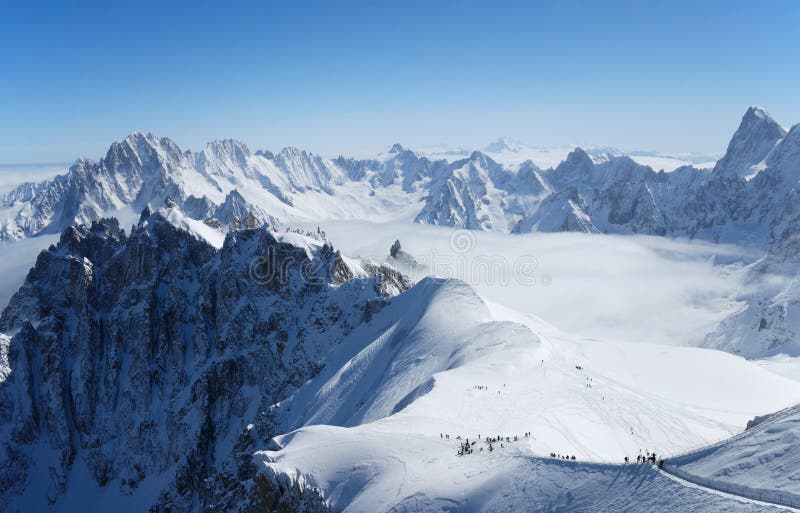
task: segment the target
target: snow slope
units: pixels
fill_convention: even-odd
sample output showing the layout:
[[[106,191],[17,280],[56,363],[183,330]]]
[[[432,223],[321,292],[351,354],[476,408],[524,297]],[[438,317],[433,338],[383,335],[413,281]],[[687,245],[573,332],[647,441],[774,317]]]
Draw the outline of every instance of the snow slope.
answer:
[[[770,373],[740,358],[711,350],[602,342],[565,335],[542,321],[486,302],[463,282],[425,279],[376,316],[370,325],[383,326],[381,335],[372,339],[356,332],[335,350],[326,369],[275,408],[288,412],[284,428],[300,428],[274,440],[274,450],[261,453],[265,473],[287,474],[319,488],[336,511],[518,511],[524,502],[531,511],[572,510],[635,511],[636,501],[669,501],[673,511],[757,510],[690,490],[677,490],[674,483],[631,466],[627,469],[537,460],[550,452],[613,462],[648,450],[663,453],[684,451],[726,437],[742,429],[751,416],[800,401],[800,385]],[[519,441],[495,443],[490,453],[486,443],[475,444],[473,453],[458,457],[459,436],[472,441],[497,436],[520,436]],[[607,493],[620,478],[627,484]],[[634,487],[647,490],[634,498]]]
[[[776,492],[776,498],[800,504],[800,411],[800,407],[796,406],[758,420],[759,424],[740,435],[722,444],[712,446],[674,459],[669,462],[671,467],[675,467],[688,478],[701,480],[715,487],[736,489],[741,486],[746,494],[750,490],[758,492]]]

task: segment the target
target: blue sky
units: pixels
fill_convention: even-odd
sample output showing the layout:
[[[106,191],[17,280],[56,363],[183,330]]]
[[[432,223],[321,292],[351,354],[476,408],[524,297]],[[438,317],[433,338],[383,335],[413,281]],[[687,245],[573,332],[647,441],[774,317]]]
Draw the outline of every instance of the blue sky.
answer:
[[[110,143],[137,129],[171,137],[183,148],[197,149],[210,139],[233,137],[247,142],[253,149],[292,145],[326,153],[377,153],[397,141],[411,147],[443,143],[477,148],[500,135],[508,135],[533,145],[611,145],[627,150],[721,152],[748,105],[763,104],[784,126],[800,122],[800,2],[577,1],[527,2],[434,1],[424,2],[71,2],[0,2],[0,162],[50,162],[102,156]]]

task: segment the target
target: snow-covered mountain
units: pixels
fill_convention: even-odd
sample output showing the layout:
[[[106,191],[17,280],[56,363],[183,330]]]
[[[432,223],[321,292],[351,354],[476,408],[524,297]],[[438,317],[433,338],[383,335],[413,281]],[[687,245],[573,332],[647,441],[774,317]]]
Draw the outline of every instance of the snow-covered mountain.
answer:
[[[551,192],[539,169],[529,161],[513,172],[499,164],[481,152],[474,152],[469,158],[451,163],[447,168],[447,173],[432,186],[425,204],[415,220],[422,223],[473,229],[509,231],[512,224],[537,206]]]
[[[293,148],[285,148],[276,154],[260,151],[254,154],[243,144],[234,140],[213,141],[198,153],[182,152],[172,140],[138,132],[111,146],[105,157],[98,162],[82,159],[75,163],[67,174],[36,184],[28,183],[18,186],[0,199],[0,208],[6,217],[2,222],[1,239],[11,239],[48,233],[57,233],[73,223],[88,223],[120,209],[130,208],[137,212],[146,206],[152,209],[160,208],[170,201],[197,219],[228,225],[246,213],[269,225],[279,220],[346,218],[374,216],[414,216],[406,209],[421,202],[420,187],[446,166],[444,162],[431,162],[397,146],[389,154],[371,160],[327,159]]]
[[[800,180],[800,124],[786,131],[760,107],[747,110],[723,158],[711,170],[685,166],[671,172],[657,171],[613,150],[571,150],[559,164],[544,169],[528,159],[510,164],[496,154],[524,155],[527,149],[508,138],[459,158],[432,159],[396,144],[373,159],[326,158],[293,148],[254,152],[235,140],[214,141],[199,152],[182,151],[172,140],[138,132],[113,145],[101,161],[78,160],[65,175],[15,187],[0,199],[3,241],[61,233],[59,242],[43,252],[0,316],[0,511],[439,511],[639,511],[643,500],[655,511],[764,511],[764,506],[706,493],[647,467],[609,465],[643,450],[677,454],[734,435],[752,419],[800,401],[800,385],[748,360],[777,355],[800,356],[798,333],[800,221],[796,183]],[[703,333],[706,349],[629,343],[567,334],[536,317],[489,302],[468,282],[428,277],[412,281],[397,271],[426,268],[396,242],[381,263],[350,258],[335,250],[322,229],[286,229],[286,225],[350,219],[405,222],[506,233],[509,240],[531,232],[642,234],[734,243],[764,255],[736,267],[746,286]],[[761,488],[780,469],[775,451],[794,455],[795,413],[777,423],[675,466],[702,478]],[[774,447],[770,461],[750,458],[753,445]],[[780,492],[797,493],[790,474],[781,474]],[[759,479],[742,478],[736,468],[758,466]],[[550,453],[575,455],[581,463],[546,457]],[[471,453],[458,449],[469,437]]]
[[[751,417],[779,409],[800,398],[800,386],[739,357],[702,349],[607,343],[566,335],[540,320],[489,303],[465,282],[427,278],[412,286],[394,270],[353,260],[337,252],[321,233],[276,232],[264,226],[223,232],[170,206],[152,213],[146,210],[128,234],[112,219],[67,228],[56,245],[41,254],[26,281],[0,316],[0,503],[5,511],[288,511],[474,510],[519,509],[523,500],[577,507],[582,502],[605,505],[600,511],[634,511],[635,500],[669,500],[689,511],[756,511],[748,506],[681,487],[650,469],[571,464],[541,457],[552,452],[615,462],[644,448],[661,452],[687,450],[737,432]],[[510,439],[459,458],[458,436],[474,440],[501,435]],[[620,474],[631,484],[607,492]],[[678,381],[668,379],[678,368],[684,376]]]
[[[293,148],[252,153],[244,144],[232,140],[214,141],[197,153],[182,150],[169,139],[136,133],[113,145],[99,163],[81,158],[68,173],[43,182],[22,184],[0,198],[0,241],[59,232],[74,223],[89,223],[109,214],[131,223],[142,209],[176,205],[189,218],[220,229],[348,219],[368,219],[374,221],[409,221],[460,228],[518,233],[574,231],[588,233],[645,234],[734,243],[770,253],[766,261],[782,262],[779,275],[797,276],[796,255],[800,248],[797,184],[800,177],[800,124],[786,131],[761,108],[752,106],[745,114],[724,156],[712,170],[685,166],[671,172],[657,171],[611,149],[588,151],[574,149],[553,169],[542,169],[529,160],[513,165],[500,163],[486,152],[476,151],[460,159],[434,160],[396,144],[387,152],[371,159],[326,158]],[[753,357],[788,351],[797,330],[790,312],[799,300],[791,284],[766,294],[767,286],[743,292],[740,301],[749,306],[723,323],[707,339],[706,344]],[[503,137],[486,149],[493,155],[526,153],[520,144]],[[753,281],[774,274],[753,270]]]
[[[680,485],[647,467],[582,463],[588,460],[616,461],[648,451],[662,455],[693,444],[685,435],[723,438],[719,430],[734,407],[767,398],[760,392],[745,389],[744,383],[758,383],[769,374],[751,375],[748,362],[714,351],[597,343],[564,336],[536,319],[520,317],[485,303],[463,284],[450,282],[434,287],[429,282],[420,285],[432,289],[435,299],[414,300],[417,321],[411,326],[387,307],[388,335],[361,345],[343,346],[327,368],[281,405],[296,414],[291,433],[276,438],[272,447],[255,455],[265,480],[273,482],[286,475],[294,485],[319,491],[337,511],[668,511],[667,504],[679,512],[765,510]],[[540,457],[551,453],[577,455],[578,463]],[[397,298],[395,305],[426,289],[416,288]],[[781,381],[773,390],[783,393],[797,385]],[[464,443],[470,443],[470,452],[458,454]],[[669,379],[679,370],[681,380]]]
[[[726,175],[737,176],[745,178],[751,178],[766,167],[766,159],[778,143],[785,137],[787,132],[762,108],[753,106],[746,112],[739,127],[730,142],[725,155],[720,159],[715,167],[715,172]]]
[[[2,239],[57,233],[74,222],[90,222],[120,209],[160,208],[168,199],[194,218],[225,226],[251,216],[262,223],[336,219],[399,219],[464,228],[516,232],[543,231],[573,231],[667,235],[751,243],[762,247],[783,237],[794,221],[792,186],[798,178],[798,126],[787,133],[764,111],[755,107],[748,109],[725,154],[713,170],[683,167],[669,173],[658,172],[612,150],[573,150],[555,168],[543,170],[529,160],[511,166],[500,163],[485,152],[477,151],[458,161],[433,160],[397,145],[374,159],[326,158],[288,147],[275,154],[263,150],[253,154],[244,144],[232,140],[214,141],[199,153],[183,152],[169,139],[136,133],[111,146],[106,156],[98,162],[81,159],[66,174],[38,184],[23,184],[2,197]],[[520,152],[516,144],[502,138],[488,149],[504,152]]]

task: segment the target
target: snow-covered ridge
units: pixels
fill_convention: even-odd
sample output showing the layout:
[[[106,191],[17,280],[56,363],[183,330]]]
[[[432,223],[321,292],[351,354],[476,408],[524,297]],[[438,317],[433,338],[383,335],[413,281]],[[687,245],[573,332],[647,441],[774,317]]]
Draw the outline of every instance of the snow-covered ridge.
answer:
[[[184,152],[170,139],[135,132],[122,141],[112,144],[106,156],[98,162],[82,159],[76,162],[67,173],[37,184],[22,184],[0,198],[0,211],[4,216],[0,230],[0,239],[10,239],[59,232],[72,223],[91,222],[116,209],[131,207],[137,212],[146,207],[156,209],[171,201],[196,220],[208,220],[224,225],[241,222],[252,214],[259,222],[271,224],[277,220],[342,218],[382,215],[403,215],[407,208],[422,201],[416,185],[428,179],[436,165],[407,151],[398,152],[393,158],[362,161],[341,158],[334,161],[293,148],[285,148],[278,153],[260,152],[253,153],[243,144],[235,140],[212,141],[200,153]],[[371,201],[363,201],[374,197],[376,189],[385,193]]]
[[[688,480],[718,489],[728,490],[749,497],[761,497],[779,504],[800,505],[800,487],[798,483],[798,469],[800,465],[800,439],[797,435],[800,418],[800,407],[795,406],[786,410],[761,418],[759,422],[743,433],[724,442],[672,459],[668,462],[668,470]]]
[[[668,504],[680,511],[735,511],[746,506],[685,489],[643,468],[566,462],[546,459],[549,453],[577,455],[577,460],[601,460],[618,463],[649,450],[665,455],[709,443],[743,429],[751,411],[777,409],[798,399],[798,384],[777,377],[740,358],[709,350],[620,344],[580,339],[559,332],[541,321],[489,305],[464,283],[425,281],[398,298],[373,319],[376,324],[385,326],[381,336],[372,339],[360,332],[332,352],[326,368],[275,409],[287,413],[281,430],[296,429],[275,439],[268,450],[254,455],[265,475],[284,475],[312,483],[337,511],[437,510],[474,511],[518,511],[531,506],[531,501],[563,504],[566,511],[583,511],[580,504],[591,504],[591,511],[639,511],[642,503]],[[472,452],[458,451],[468,440]],[[626,495],[636,488],[638,500]],[[617,480],[628,484],[614,490]],[[780,400],[771,393],[786,394]]]
[[[567,335],[537,318],[495,306],[462,281],[425,278],[411,288],[397,272],[354,261],[336,251],[323,232],[275,231],[268,226],[227,228],[192,219],[169,197],[164,208],[144,212],[128,233],[112,218],[66,228],[57,244],[42,254],[0,320],[0,363],[0,481],[0,510],[57,511],[227,510],[349,511],[420,510],[518,510],[532,500],[574,506],[587,501],[598,511],[635,511],[636,501],[665,501],[682,511],[757,511],[727,499],[711,499],[643,469],[593,465],[574,467],[538,457],[551,451],[616,462],[641,450],[682,451],[726,437],[742,428],[748,419],[785,406],[800,397],[800,386],[741,358],[712,350],[604,342]],[[475,439],[500,435],[518,438],[459,458],[456,437]],[[458,170],[463,180],[499,172],[491,162],[478,155]]]

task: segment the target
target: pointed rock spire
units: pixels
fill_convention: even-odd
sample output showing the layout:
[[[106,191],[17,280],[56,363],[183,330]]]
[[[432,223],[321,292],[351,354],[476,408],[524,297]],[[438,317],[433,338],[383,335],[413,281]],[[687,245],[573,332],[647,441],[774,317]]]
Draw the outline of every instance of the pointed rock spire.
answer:
[[[752,168],[765,159],[778,142],[786,135],[786,131],[762,108],[757,106],[751,106],[745,113],[739,126],[729,144],[725,155],[720,159],[715,167],[715,172],[731,176],[746,177],[758,171]]]

